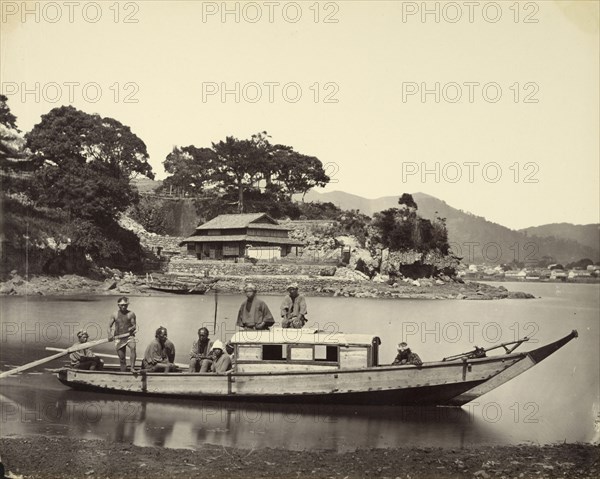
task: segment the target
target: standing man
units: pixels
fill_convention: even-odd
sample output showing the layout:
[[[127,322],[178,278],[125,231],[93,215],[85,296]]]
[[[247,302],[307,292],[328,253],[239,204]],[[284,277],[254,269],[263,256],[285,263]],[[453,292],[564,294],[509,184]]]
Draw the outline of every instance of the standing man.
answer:
[[[246,329],[263,330],[269,329],[274,323],[274,319],[266,303],[256,297],[257,288],[252,284],[247,284],[244,289],[245,293],[247,299],[241,304],[238,314],[237,325]]]
[[[298,283],[292,283],[287,287],[288,295],[286,295],[281,305],[282,328],[302,328],[307,321],[306,317],[307,313],[307,307],[305,297],[298,292]]]
[[[89,349],[83,349],[85,350],[76,351],[70,354],[69,356],[71,360],[71,367],[75,369],[88,370],[102,370],[104,362]],[[78,331],[77,336],[80,344],[88,342],[88,333],[85,331]]]
[[[194,341],[192,347],[190,354],[190,359],[189,372],[193,373],[198,372],[205,373],[209,372],[212,364],[212,358],[209,354],[213,346],[213,342],[209,340],[209,333],[207,328],[203,327],[198,330],[198,340]]]
[[[169,361],[168,352],[165,347],[165,344],[167,340],[167,329],[161,326],[156,331],[154,340],[150,343],[146,349],[142,363],[142,368],[148,372],[171,372],[176,370],[175,365]]]
[[[130,333],[130,336],[118,340],[115,345],[120,362],[120,371],[126,372],[126,347],[129,348],[130,356],[131,371],[135,369],[136,353],[136,340],[134,335],[137,331],[136,314],[128,310],[129,302],[127,297],[121,297],[118,301],[118,311],[111,315],[109,326],[109,338],[123,334]]]

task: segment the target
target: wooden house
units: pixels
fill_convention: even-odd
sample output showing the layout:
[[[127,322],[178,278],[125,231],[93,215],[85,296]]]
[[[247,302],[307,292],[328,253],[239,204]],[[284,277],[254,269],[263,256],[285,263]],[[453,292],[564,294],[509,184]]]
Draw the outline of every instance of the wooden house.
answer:
[[[187,245],[187,254],[194,255],[201,260],[229,260],[236,261],[240,258],[248,257],[265,260],[273,260],[292,254],[298,254],[298,248],[302,248],[303,242],[288,237],[289,228],[279,225],[278,222],[265,213],[251,213],[247,214],[223,214],[197,227],[193,235],[183,240],[179,246]]]

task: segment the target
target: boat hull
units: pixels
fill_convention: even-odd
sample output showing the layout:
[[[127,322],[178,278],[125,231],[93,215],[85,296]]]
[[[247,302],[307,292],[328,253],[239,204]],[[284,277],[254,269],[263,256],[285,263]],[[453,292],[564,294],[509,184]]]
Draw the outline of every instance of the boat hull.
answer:
[[[529,352],[474,359],[461,358],[456,360],[425,363],[419,367],[412,365],[371,367],[356,369],[339,369],[320,371],[250,372],[231,372],[224,374],[196,373],[163,373],[100,371],[89,371],[62,369],[57,371],[58,379],[64,384],[77,389],[151,396],[164,396],[241,401],[350,404],[389,405],[446,405],[459,406],[477,398],[527,370],[563,346],[577,335],[575,331],[560,340]]]
[[[197,295],[201,295],[206,294],[207,288],[200,288],[192,289],[192,287],[188,288],[175,288],[155,286],[150,286],[149,289],[156,291],[173,294],[186,295],[191,295],[189,294]]]
[[[523,359],[523,355],[514,355],[503,360],[478,360],[469,364],[460,362],[446,363],[432,363],[421,366],[376,367],[352,370],[334,370],[318,372],[252,373],[211,374],[191,373],[133,373],[86,371],[63,369],[58,372],[59,380],[70,387],[88,390],[159,396],[190,397],[209,399],[221,398],[246,401],[389,405],[448,405],[453,398],[477,386]]]

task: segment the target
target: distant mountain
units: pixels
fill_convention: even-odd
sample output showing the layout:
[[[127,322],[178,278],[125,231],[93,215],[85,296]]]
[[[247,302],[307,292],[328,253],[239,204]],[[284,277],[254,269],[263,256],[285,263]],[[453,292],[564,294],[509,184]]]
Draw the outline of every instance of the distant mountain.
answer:
[[[484,218],[452,207],[443,201],[423,193],[414,193],[413,197],[417,204],[419,213],[427,219],[433,219],[437,216],[445,218],[453,251],[458,255],[463,257],[465,263],[476,263],[485,262],[491,264],[509,263],[515,260],[533,264],[548,255],[556,262],[567,263],[588,257],[594,261],[600,260],[600,246],[597,239],[594,243],[592,231],[594,227],[597,237],[599,225],[576,226],[568,224],[555,225],[561,227],[554,230],[549,228],[554,225],[549,225],[517,231],[489,221]],[[339,191],[320,193],[311,190],[305,197],[305,201],[313,201],[330,202],[343,209],[357,209],[370,216],[378,211],[399,206],[397,202],[399,195],[370,199]]]
[[[575,225],[568,223],[554,223],[535,227],[531,227],[519,230],[531,236],[546,237],[553,237],[568,240],[572,240],[596,250],[600,249],[600,225],[596,224],[579,225]]]

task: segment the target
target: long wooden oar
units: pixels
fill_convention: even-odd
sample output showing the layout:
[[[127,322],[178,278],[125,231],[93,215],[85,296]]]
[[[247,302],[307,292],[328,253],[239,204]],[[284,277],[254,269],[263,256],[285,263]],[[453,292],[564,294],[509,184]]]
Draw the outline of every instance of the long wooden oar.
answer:
[[[57,354],[23,365],[11,370],[0,373],[0,379],[13,375],[59,358],[71,353],[103,344],[116,339],[121,339],[130,336],[130,333],[125,333],[110,339],[106,338],[90,342],[82,343],[73,346]]]

